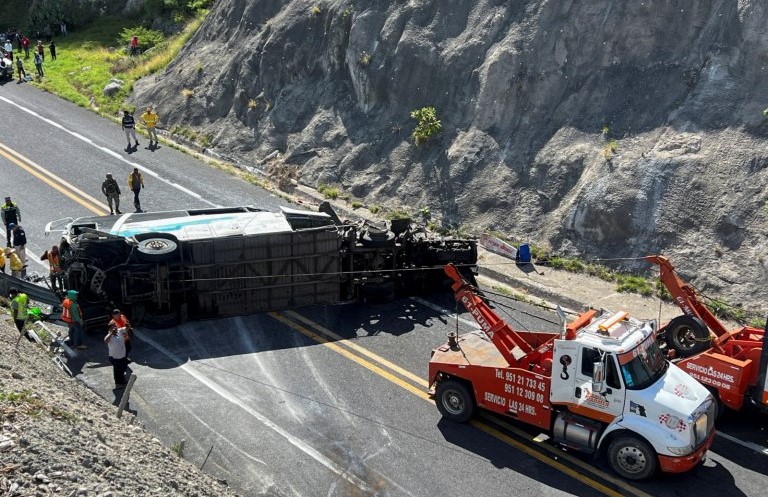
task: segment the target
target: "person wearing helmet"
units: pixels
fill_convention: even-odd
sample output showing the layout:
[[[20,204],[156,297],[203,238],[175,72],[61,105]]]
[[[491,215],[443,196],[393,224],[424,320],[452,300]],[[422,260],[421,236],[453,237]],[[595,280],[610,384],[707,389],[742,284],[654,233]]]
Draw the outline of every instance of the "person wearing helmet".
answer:
[[[78,292],[74,290],[69,290],[62,304],[62,312],[61,317],[64,322],[66,322],[69,330],[69,338],[70,346],[80,349],[88,348],[83,342],[84,331],[83,326],[83,314],[78,302],[77,303]]]

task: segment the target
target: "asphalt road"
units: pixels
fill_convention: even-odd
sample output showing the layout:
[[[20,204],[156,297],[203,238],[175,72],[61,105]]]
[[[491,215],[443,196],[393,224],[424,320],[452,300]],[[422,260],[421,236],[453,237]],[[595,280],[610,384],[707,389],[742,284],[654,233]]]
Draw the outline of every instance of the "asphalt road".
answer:
[[[718,436],[706,462],[688,474],[662,476],[645,483],[627,483],[611,475],[604,463],[531,440],[538,432],[493,416],[478,417],[467,425],[443,421],[426,394],[426,372],[430,350],[443,343],[448,332],[475,328],[465,313],[458,319],[450,294],[421,299],[403,299],[388,304],[335,306],[188,323],[169,330],[138,330],[131,368],[138,379],[131,395],[130,410],[169,446],[184,442],[184,457],[245,495],[505,496],[510,495],[661,495],[763,495],[768,481],[768,455],[746,448],[744,444],[768,445],[764,417],[730,413],[717,425],[726,436]],[[43,237],[42,229],[49,220],[107,212],[99,187],[108,171],[123,185],[133,167],[143,168],[148,189],[142,194],[145,209],[160,210],[211,205],[253,205],[272,208],[283,203],[270,194],[169,147],[125,153],[125,135],[116,124],[28,86],[11,83],[0,86],[0,196],[10,195],[20,204],[31,252],[39,254],[56,241]],[[69,363],[79,378],[105,398],[117,401],[111,387],[111,371],[100,336],[89,336],[87,350]],[[532,329],[554,329],[554,317],[538,309],[515,303],[514,326]],[[124,212],[131,207],[126,184],[123,196]]]

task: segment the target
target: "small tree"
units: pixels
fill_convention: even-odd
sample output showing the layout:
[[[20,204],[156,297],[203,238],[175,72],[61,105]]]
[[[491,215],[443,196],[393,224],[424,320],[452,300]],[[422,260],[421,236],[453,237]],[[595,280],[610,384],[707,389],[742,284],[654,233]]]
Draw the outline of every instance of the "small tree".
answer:
[[[417,146],[424,142],[432,136],[442,131],[441,121],[436,117],[436,111],[434,107],[424,107],[424,108],[413,110],[411,113],[411,117],[417,120],[418,123],[412,134],[412,135]]]

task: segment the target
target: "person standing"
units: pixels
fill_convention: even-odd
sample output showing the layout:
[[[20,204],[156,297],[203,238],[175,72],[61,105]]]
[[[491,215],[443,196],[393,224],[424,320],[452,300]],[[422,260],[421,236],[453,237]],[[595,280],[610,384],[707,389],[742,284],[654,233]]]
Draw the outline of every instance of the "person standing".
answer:
[[[51,58],[52,62],[56,60],[56,50],[55,41],[51,40],[49,47]]]
[[[142,174],[139,172],[138,168],[134,168],[133,172],[129,175],[128,179],[128,183],[129,187],[133,192],[134,196],[134,204],[137,214],[142,212],[139,196],[141,189],[144,188],[144,183]]]
[[[150,141],[149,146],[151,149],[153,140],[154,140],[156,146],[158,144],[158,140],[156,130],[156,126],[159,119],[158,115],[154,113],[152,108],[150,105],[146,110],[141,116],[141,120],[146,126]]]
[[[137,146],[139,145],[136,135],[135,130],[135,121],[134,116],[127,110],[123,110],[124,114],[122,120],[122,127],[125,132],[128,143],[128,150],[131,146],[131,137],[134,141],[134,145]]]
[[[124,336],[125,330],[114,326],[110,326],[107,334],[104,339],[105,344],[107,344],[109,360],[113,367],[113,377],[116,389],[121,389],[125,387],[127,382],[125,374],[127,369],[128,363]]]
[[[26,80],[26,74],[21,57],[17,57],[16,62],[17,70],[18,72],[19,82],[22,82],[25,78]]]
[[[29,57],[29,53],[30,41],[28,37],[27,36],[23,36],[21,42],[22,47],[25,53],[25,58],[28,59]]]
[[[26,250],[27,238],[24,230],[19,224],[10,223],[9,226],[11,230],[13,241],[13,247],[16,252],[24,265],[27,263]]]
[[[131,362],[128,357],[132,349],[131,342],[133,330],[131,325],[126,316],[118,309],[114,309],[112,312],[112,318],[107,325],[110,327],[114,327],[118,329],[124,330],[124,338],[127,362]]]
[[[47,260],[50,268],[49,276],[51,284],[51,288],[54,293],[63,292],[64,290],[62,268],[61,270],[60,260],[59,247],[55,245],[51,247],[51,249],[43,253],[40,260]]]
[[[61,317],[64,322],[66,322],[69,330],[69,338],[70,346],[80,349],[85,349],[88,347],[83,343],[84,331],[84,326],[82,310],[77,301],[78,292],[74,290],[69,290],[62,304],[62,312]]]
[[[11,55],[13,51],[13,47],[10,38],[8,38],[4,44],[3,49],[6,51],[4,52],[11,53]]]
[[[38,54],[40,54],[41,59],[44,63],[44,46],[42,40],[38,39],[37,44],[36,50]]]
[[[24,269],[24,265],[21,260],[16,253],[12,248],[5,248],[4,252],[9,262],[9,266],[11,270],[11,276],[21,279],[22,277],[22,272]]]
[[[120,199],[119,198],[121,192],[116,180],[108,173],[105,180],[102,184],[101,188],[104,195],[106,196],[110,210],[110,215],[114,215],[113,208],[113,200],[114,202],[114,211],[118,214],[122,214],[119,208]]]
[[[20,334],[19,341],[24,332],[23,333],[28,314],[28,307],[29,301],[27,295],[14,287],[11,287],[8,294],[10,301],[11,315]]]
[[[61,22],[60,20],[60,27],[61,35],[63,36],[67,36],[67,27],[66,23],[62,20]]]
[[[43,61],[42,57],[39,52],[35,52],[34,57],[34,63],[37,71],[38,79],[42,79],[44,75],[43,66]]]
[[[138,37],[134,35],[131,39],[130,42],[130,56],[134,56],[138,54]]]
[[[10,196],[5,197],[5,202],[0,210],[0,215],[4,224],[6,227],[6,232],[7,246],[12,247],[12,237],[10,224],[18,224],[21,220],[20,210],[16,204],[12,202]]]

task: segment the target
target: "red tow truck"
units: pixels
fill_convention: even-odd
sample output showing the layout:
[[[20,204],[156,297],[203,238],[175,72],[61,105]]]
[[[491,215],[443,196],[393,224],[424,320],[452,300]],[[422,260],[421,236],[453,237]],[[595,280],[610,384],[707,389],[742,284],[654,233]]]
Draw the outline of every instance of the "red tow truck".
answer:
[[[438,409],[444,417],[457,422],[466,422],[478,407],[536,426],[550,433],[555,443],[593,455],[606,454],[612,469],[625,478],[635,480],[648,478],[658,469],[667,472],[683,472],[691,469],[702,460],[714,437],[715,401],[705,387],[664,358],[655,337],[656,322],[632,318],[625,312],[585,312],[559,332],[517,332],[496,314],[451,264],[444,269],[452,281],[457,301],[462,303],[480,326],[479,330],[449,337],[448,343],[434,349],[429,364],[429,392],[434,398]]]
[[[645,260],[660,266],[660,279],[684,314],[673,319],[659,330],[658,336],[665,341],[677,365],[706,386],[721,404],[738,411],[747,404],[768,413],[768,349],[764,344],[768,322],[765,329],[744,326],[729,330],[702,302],[694,287],[680,278],[668,258],[658,255],[646,256]]]

